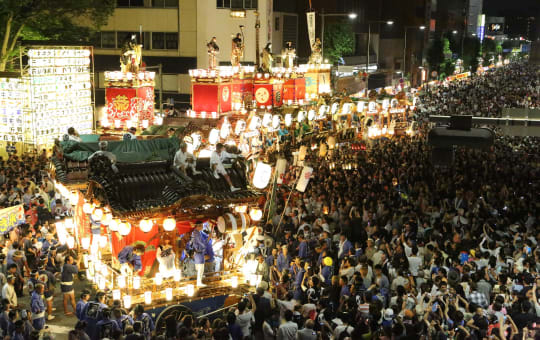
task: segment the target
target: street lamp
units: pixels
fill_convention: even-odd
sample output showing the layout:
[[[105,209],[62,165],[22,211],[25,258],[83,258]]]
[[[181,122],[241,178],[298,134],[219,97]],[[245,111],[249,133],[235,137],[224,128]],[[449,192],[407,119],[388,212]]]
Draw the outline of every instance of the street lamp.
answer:
[[[324,8],[322,12],[322,13],[318,14],[321,16],[322,20],[322,32],[321,43],[321,47],[323,58],[324,60],[324,43],[325,21],[325,17],[347,17],[352,20],[356,19],[357,18],[357,14],[353,12],[351,13],[345,14],[347,13],[342,13],[328,14],[324,13]]]
[[[455,35],[459,32],[457,30],[453,30],[452,33],[453,34]]]
[[[422,31],[425,29],[425,26],[421,25],[423,26],[405,26],[404,29],[405,32],[404,37],[404,41],[403,60],[403,74],[405,77],[406,65],[406,51],[407,37],[407,33],[408,29],[413,28],[417,28]]]
[[[370,90],[369,89],[368,87],[369,79],[369,75],[368,71],[370,55],[370,40],[371,28],[371,24],[376,23],[378,24],[383,23],[390,26],[394,24],[394,20],[388,20],[386,21],[368,21],[368,30],[367,51],[367,56],[366,69],[365,67],[366,73],[366,91]],[[378,52],[377,54],[376,53],[378,59]]]

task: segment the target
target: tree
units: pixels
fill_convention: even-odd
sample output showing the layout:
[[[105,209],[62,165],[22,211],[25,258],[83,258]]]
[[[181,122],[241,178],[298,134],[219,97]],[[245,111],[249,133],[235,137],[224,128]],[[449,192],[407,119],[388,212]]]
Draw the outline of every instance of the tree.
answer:
[[[324,41],[324,56],[329,59],[331,63],[339,62],[342,57],[352,55],[355,50],[355,36],[351,25],[346,23],[335,23],[337,24],[332,24],[325,30]]]
[[[87,42],[90,36],[91,27],[97,28],[105,23],[114,10],[116,0],[0,0],[0,71],[5,71],[8,66],[18,54],[17,42],[21,39],[50,40],[48,39],[61,40],[67,42]]]
[[[439,38],[435,38],[432,42],[427,51],[427,58],[426,58],[431,70],[438,70],[440,65],[440,64],[444,62],[444,51],[443,53],[444,46],[442,40]]]
[[[465,70],[470,70],[474,73],[478,67],[478,57],[480,56],[481,48],[480,40],[475,37],[466,37],[464,40],[464,44],[463,61]]]

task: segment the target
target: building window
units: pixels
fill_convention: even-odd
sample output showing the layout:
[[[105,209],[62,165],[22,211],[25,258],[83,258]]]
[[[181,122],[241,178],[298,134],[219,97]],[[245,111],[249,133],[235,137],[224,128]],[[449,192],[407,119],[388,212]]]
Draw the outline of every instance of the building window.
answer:
[[[105,48],[116,48],[116,32],[101,32],[101,45],[98,47]]]
[[[152,7],[159,8],[178,8],[178,0],[152,0]]]
[[[143,39],[141,40],[140,32],[134,32],[120,31],[118,32],[117,33],[117,46],[118,48],[122,48],[125,42],[131,39],[131,35],[133,34],[136,36],[136,40],[138,44],[142,44],[144,50],[150,49],[150,32],[143,32]]]
[[[280,29],[280,19],[281,18],[277,17],[275,19],[274,27],[274,31],[279,31]]]
[[[165,36],[163,32],[152,32],[152,49],[165,49]]]
[[[258,7],[258,0],[244,0],[245,3],[244,6],[245,9],[257,9]]]
[[[283,18],[282,31],[283,31],[282,35],[283,39],[283,47],[287,42],[291,42],[293,46],[297,46],[298,26],[298,17],[293,15],[284,15]]]
[[[178,50],[178,33],[174,32],[167,33],[165,32],[152,32],[152,45],[151,49],[156,50]]]
[[[165,33],[165,48],[170,50],[172,49],[177,50],[178,48],[178,34],[176,33]]]
[[[117,7],[144,7],[144,0],[117,0]]]
[[[216,3],[216,7],[219,8],[230,8],[231,6],[231,0],[217,0]]]
[[[219,8],[244,9],[257,9],[258,7],[258,0],[216,0],[216,7]]]

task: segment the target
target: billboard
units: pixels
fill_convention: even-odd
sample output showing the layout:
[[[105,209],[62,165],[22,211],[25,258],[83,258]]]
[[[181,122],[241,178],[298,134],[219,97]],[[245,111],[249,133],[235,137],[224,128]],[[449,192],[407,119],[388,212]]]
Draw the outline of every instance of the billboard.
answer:
[[[91,51],[89,47],[55,47],[42,46],[38,47],[30,47],[27,53],[28,57],[28,74],[30,90],[31,134],[35,143],[39,145],[52,143],[54,139],[66,135],[68,127],[73,127],[81,134],[90,134],[93,129],[93,111],[91,73]]]

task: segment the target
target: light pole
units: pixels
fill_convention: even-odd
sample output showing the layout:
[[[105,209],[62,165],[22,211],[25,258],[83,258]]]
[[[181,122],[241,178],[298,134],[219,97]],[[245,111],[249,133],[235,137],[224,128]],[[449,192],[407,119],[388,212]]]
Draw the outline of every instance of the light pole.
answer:
[[[365,69],[366,73],[366,94],[368,90],[369,76],[368,70],[370,55],[370,36],[371,30],[370,28],[372,23],[384,23],[388,25],[393,25],[394,21],[393,20],[389,20],[387,21],[368,21],[368,30],[367,49],[367,60]]]
[[[342,14],[338,13],[334,14],[328,14],[324,13],[324,8],[321,13],[319,15],[321,16],[322,20],[322,28],[321,47],[321,51],[324,61],[324,39],[325,21],[325,17],[348,17],[352,20],[356,19],[358,14],[354,13]]]
[[[413,28],[417,28],[422,31],[425,29],[425,26],[421,25],[423,26],[404,26],[404,40],[403,59],[403,64],[402,71],[403,77],[405,77],[406,71],[406,57],[407,37],[407,33],[408,29]]]

